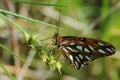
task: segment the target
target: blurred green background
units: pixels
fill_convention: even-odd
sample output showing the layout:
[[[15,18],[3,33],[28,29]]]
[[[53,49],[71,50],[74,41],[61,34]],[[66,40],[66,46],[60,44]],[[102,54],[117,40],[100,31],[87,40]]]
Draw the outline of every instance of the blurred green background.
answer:
[[[62,28],[59,33],[63,36],[79,36],[95,38],[103,40],[108,42],[112,44],[116,47],[116,52],[117,53],[112,56],[98,59],[90,63],[86,68],[78,70],[76,70],[66,61],[65,60],[61,61],[63,63],[61,72],[62,70],[62,74],[61,76],[57,70],[53,71],[50,70],[42,67],[44,67],[44,65],[40,64],[37,63],[41,61],[37,60],[36,64],[38,64],[38,65],[37,68],[33,69],[32,70],[33,73],[27,75],[24,80],[120,80],[120,1],[118,0],[25,0],[27,1],[31,1],[44,3],[49,4],[55,4],[65,6],[67,7],[38,5],[32,4],[27,4],[19,2],[14,2],[10,1],[11,2],[13,9],[14,13],[20,14],[28,17],[49,23],[55,25],[59,22],[60,8],[61,10],[60,27]],[[19,25],[21,25],[24,30],[32,34],[39,36],[39,39],[44,39],[53,36],[56,31],[56,28],[52,28],[45,25],[32,22],[19,18],[17,18],[13,16],[14,18],[14,22],[18,24]],[[9,48],[11,49],[11,37],[10,32],[8,27],[9,25],[7,21],[0,17],[0,43],[1,43],[5,45]],[[20,32],[16,30],[18,36],[19,48],[20,55],[21,55],[26,58],[28,54],[29,49],[25,46],[22,36],[24,34],[18,33]],[[4,50],[0,49],[0,53],[1,53],[0,61],[5,64],[5,67],[11,65],[12,60],[11,56],[7,54]],[[7,10],[7,6],[5,5],[5,1],[9,1],[9,0],[0,0],[0,9],[4,9]],[[1,70],[0,75],[4,75],[2,71]]]

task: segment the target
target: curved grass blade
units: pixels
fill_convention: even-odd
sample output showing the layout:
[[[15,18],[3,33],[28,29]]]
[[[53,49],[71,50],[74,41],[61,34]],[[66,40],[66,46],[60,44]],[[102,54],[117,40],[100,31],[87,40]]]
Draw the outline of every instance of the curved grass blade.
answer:
[[[11,12],[6,10],[0,9],[0,12],[11,15],[25,19],[33,22],[41,24],[55,28],[58,28],[56,26],[42,21],[34,19],[21,15]]]
[[[0,47],[7,51],[7,53],[8,51],[10,55],[12,55],[17,58],[24,62],[26,62],[24,59],[16,55],[14,54],[16,53],[14,53],[9,49],[3,45],[1,44],[0,43]]]
[[[46,6],[51,6],[64,7],[68,7],[66,6],[54,4],[49,4],[37,2],[31,1],[19,0],[13,0],[11,1],[17,2],[29,4],[41,5]]]
[[[0,63],[0,67],[5,71],[5,73],[9,75],[9,76],[12,80],[16,80],[14,76],[1,64]]]

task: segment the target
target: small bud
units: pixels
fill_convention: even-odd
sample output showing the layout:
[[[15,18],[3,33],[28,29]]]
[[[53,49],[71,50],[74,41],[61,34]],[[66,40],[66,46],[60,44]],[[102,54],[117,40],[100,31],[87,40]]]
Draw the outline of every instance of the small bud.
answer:
[[[54,57],[51,55],[49,59],[52,60],[54,60]]]
[[[28,44],[30,44],[34,45],[35,40],[36,42],[36,37],[34,35],[30,35],[30,36],[28,40]]]
[[[61,68],[62,66],[60,62],[56,61],[55,66],[59,72],[61,75],[62,73],[61,72]]]
[[[50,60],[49,65],[52,67],[54,67],[56,62],[56,60]]]
[[[46,55],[42,55],[41,58],[43,63],[46,63],[48,58],[48,56]]]
[[[55,68],[55,65],[56,61],[53,56],[49,56],[49,63],[48,63],[50,67],[51,68]]]
[[[28,43],[30,36],[28,33],[24,33],[24,35],[23,36],[26,42],[27,43]]]

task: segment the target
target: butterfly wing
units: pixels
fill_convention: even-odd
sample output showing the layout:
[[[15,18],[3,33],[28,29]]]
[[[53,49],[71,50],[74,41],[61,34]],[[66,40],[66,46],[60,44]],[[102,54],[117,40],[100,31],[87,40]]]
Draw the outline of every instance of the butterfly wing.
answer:
[[[103,57],[111,55],[115,53],[115,47],[109,43],[108,43],[104,41],[99,40],[90,38],[78,37],[69,36],[65,37],[62,37],[62,39],[60,43],[59,51],[68,59],[69,59],[70,62],[75,68],[80,69],[80,68],[85,66],[88,65],[91,61],[96,59],[100,57]]]

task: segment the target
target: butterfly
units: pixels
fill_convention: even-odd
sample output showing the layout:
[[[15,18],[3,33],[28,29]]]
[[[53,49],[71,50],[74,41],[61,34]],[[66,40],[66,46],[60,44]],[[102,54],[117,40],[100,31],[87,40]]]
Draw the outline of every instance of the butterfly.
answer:
[[[71,65],[75,67],[73,68],[79,69],[86,66],[92,61],[101,57],[104,57],[112,55],[116,52],[115,47],[111,44],[107,42],[101,40],[90,38],[83,37],[69,36],[64,36],[62,37],[59,33],[55,33],[54,37],[55,39],[55,44],[56,44],[59,51],[69,60]]]

